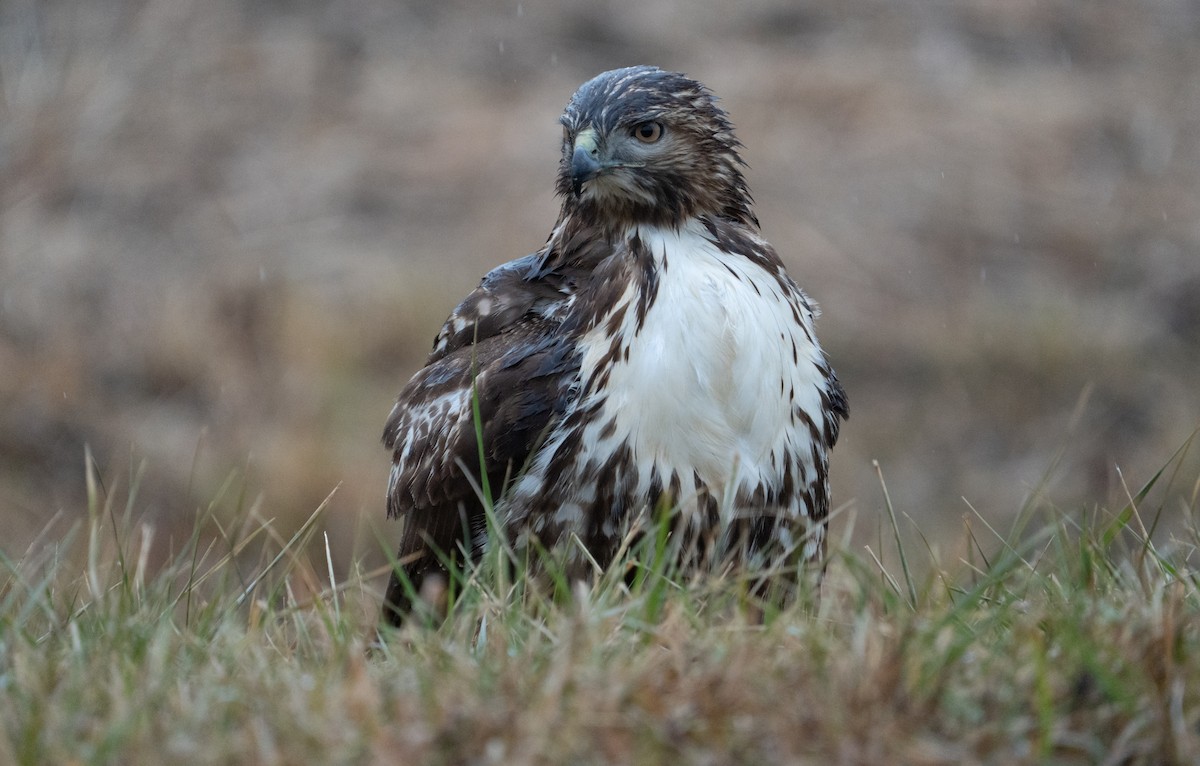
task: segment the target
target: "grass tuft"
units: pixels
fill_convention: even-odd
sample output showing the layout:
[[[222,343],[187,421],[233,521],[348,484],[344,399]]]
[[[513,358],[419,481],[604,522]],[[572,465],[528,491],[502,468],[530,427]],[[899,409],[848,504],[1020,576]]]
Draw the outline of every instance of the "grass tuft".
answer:
[[[1115,509],[1064,510],[1031,502],[1011,534],[999,535],[978,517],[967,517],[960,558],[941,560],[932,548],[901,550],[900,572],[835,541],[822,597],[771,610],[755,602],[747,579],[724,569],[698,576],[680,569],[664,513],[629,540],[613,568],[586,584],[570,583],[553,552],[497,544],[453,583],[445,620],[409,625],[376,643],[379,572],[337,571],[323,534],[322,504],[297,531],[285,535],[241,496],[241,519],[221,523],[210,507],[178,548],[135,520],[139,471],[106,485],[88,462],[89,516],[60,540],[44,538],[18,556],[0,554],[0,763],[382,763],[1068,763],[1183,764],[1200,759],[1200,597],[1197,592],[1197,489],[1184,508],[1153,504],[1165,486],[1181,480],[1173,465],[1182,451]],[[894,510],[883,523],[900,539]]]

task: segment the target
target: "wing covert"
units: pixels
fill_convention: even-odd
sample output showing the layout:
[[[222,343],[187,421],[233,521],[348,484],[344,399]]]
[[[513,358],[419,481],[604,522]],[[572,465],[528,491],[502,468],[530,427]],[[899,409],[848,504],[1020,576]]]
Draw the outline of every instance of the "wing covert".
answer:
[[[431,364],[456,350],[503,333],[527,317],[547,314],[555,304],[564,300],[571,292],[571,285],[554,274],[542,274],[537,271],[544,255],[535,253],[498,266],[486,275],[478,286],[450,314],[437,336],[427,364]]]
[[[557,306],[570,298],[574,283],[553,272],[540,271],[541,254],[534,254],[496,267],[456,308],[440,330],[426,365],[403,388],[385,426],[383,442],[394,453],[387,500],[389,517],[419,511],[457,514],[459,505],[478,506],[475,491],[463,475],[463,465],[479,480],[478,442],[471,405],[473,395],[477,392],[483,429],[486,468],[491,486],[498,492],[506,476],[520,470],[536,442],[564,407],[568,385],[579,364],[572,346],[558,336]]]

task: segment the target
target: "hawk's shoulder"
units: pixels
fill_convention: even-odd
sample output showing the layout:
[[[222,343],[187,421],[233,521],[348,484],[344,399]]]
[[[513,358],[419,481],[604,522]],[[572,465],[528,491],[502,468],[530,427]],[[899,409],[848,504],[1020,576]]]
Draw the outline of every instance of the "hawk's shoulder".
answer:
[[[447,319],[436,338],[427,364],[432,364],[454,351],[508,331],[528,319],[553,316],[559,304],[568,298],[572,291],[572,283],[555,272],[547,272],[544,268],[544,253],[535,253],[500,265],[485,275],[479,286],[460,302]]]

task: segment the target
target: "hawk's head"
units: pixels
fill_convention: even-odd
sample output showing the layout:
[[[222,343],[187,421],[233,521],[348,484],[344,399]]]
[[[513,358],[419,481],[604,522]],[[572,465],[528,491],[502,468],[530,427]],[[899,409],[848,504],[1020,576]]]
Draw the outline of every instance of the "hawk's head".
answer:
[[[650,223],[675,226],[690,216],[703,214],[723,216],[755,224],[750,197],[741,170],[744,165],[736,149],[740,146],[725,112],[716,105],[714,96],[700,83],[681,75],[645,65],[604,72],[581,86],[571,99],[560,121],[565,129],[557,187],[567,210],[576,210],[605,224]]]

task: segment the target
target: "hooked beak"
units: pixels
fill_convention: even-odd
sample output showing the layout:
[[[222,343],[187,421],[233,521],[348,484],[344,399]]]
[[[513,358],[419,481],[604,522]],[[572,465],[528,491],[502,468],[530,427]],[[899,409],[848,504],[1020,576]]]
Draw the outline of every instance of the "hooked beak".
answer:
[[[587,128],[579,133],[576,137],[570,166],[572,187],[575,196],[580,197],[584,183],[596,177],[605,168],[599,159],[598,137],[594,128]]]

